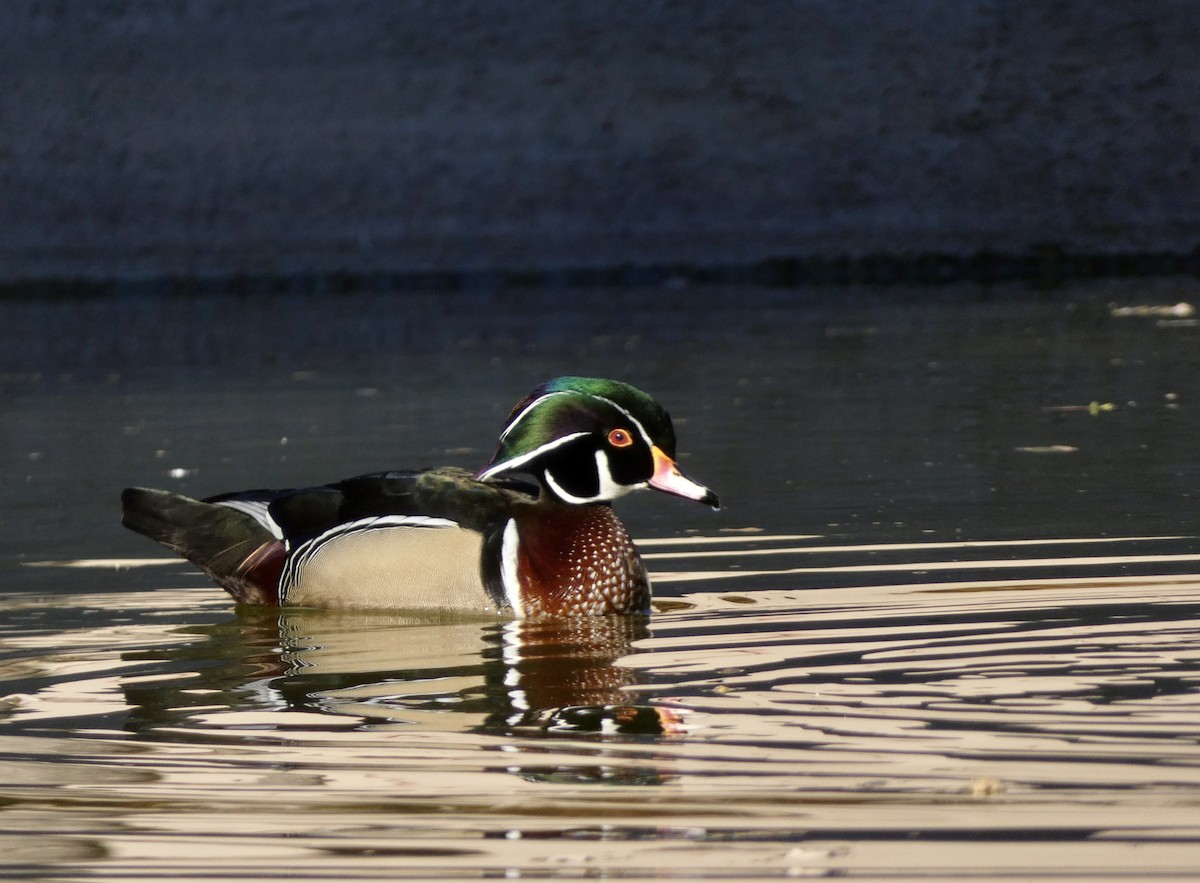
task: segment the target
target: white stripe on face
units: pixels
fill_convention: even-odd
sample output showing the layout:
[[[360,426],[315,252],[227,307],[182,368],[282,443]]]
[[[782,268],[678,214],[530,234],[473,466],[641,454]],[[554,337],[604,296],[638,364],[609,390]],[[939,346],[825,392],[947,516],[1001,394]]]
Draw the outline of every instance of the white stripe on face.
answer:
[[[599,487],[596,495],[589,497],[580,497],[569,493],[557,482],[549,471],[543,473],[546,484],[562,501],[575,505],[581,505],[614,500],[638,488],[644,487],[645,483],[629,486],[616,482],[612,476],[606,451],[598,450],[595,455]]]
[[[500,436],[499,441],[502,443],[512,430],[530,413],[545,400],[553,396],[570,394],[564,391],[547,393],[540,396],[528,405],[509,423]]]
[[[641,423],[628,411],[610,399],[600,396],[593,396],[593,397],[605,402],[622,414],[634,425],[648,446],[652,446],[654,443]]]
[[[575,439],[589,435],[591,433],[581,431],[557,438],[525,454],[501,462],[479,474],[478,479],[486,480],[500,472],[513,470],[529,462],[544,453],[567,443]]]
[[[547,393],[537,398],[523,409],[508,425],[502,433],[499,440],[501,444],[519,424],[548,399],[555,396],[572,395],[587,397],[606,404],[625,417],[638,432],[649,448],[654,443],[642,423],[634,417],[632,413],[611,399],[597,394],[566,390]],[[485,480],[503,471],[515,470],[546,452],[571,440],[592,433],[580,431],[550,441],[527,453],[496,464],[479,474],[480,480]]]

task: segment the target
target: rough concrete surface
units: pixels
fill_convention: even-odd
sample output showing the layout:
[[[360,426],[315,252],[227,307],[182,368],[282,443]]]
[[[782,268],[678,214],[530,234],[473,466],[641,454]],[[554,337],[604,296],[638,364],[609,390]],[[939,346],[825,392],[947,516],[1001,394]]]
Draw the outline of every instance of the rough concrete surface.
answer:
[[[778,256],[1014,252],[1047,243],[1081,251],[1191,250],[1200,240],[1200,4],[1184,0],[1143,3],[1054,0],[761,0],[757,2],[462,0],[338,0],[217,2],[213,0],[6,0],[0,12],[0,280],[598,266],[670,261],[708,265]]]

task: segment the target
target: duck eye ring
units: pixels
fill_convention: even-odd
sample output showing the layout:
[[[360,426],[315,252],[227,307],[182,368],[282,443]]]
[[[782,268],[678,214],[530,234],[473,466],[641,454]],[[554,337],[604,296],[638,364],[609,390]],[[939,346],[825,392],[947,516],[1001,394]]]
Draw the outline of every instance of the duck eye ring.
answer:
[[[608,435],[608,442],[614,447],[619,448],[623,448],[627,447],[633,443],[633,439],[629,432],[623,429],[618,428],[612,430]]]

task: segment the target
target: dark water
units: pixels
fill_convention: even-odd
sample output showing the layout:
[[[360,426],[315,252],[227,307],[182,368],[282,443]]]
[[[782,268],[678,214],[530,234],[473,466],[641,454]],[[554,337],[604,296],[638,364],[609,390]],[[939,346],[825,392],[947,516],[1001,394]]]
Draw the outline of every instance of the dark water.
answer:
[[[92,299],[0,303],[0,847],[0,866],[17,875],[77,879],[564,877],[1192,878],[1200,864],[1200,551],[1193,524],[1199,473],[1200,324],[1185,306],[1200,299],[1191,280],[1136,280],[1046,291],[957,289],[784,291],[702,288],[434,294]],[[205,494],[243,487],[304,485],[382,468],[484,462],[508,408],[534,384],[561,372],[620,377],[655,393],[675,415],[685,469],[722,495],[721,513],[672,499],[632,498],[619,507],[654,571],[658,611],[649,623],[619,619],[561,625],[412,620],[392,614],[238,613],[198,574],[118,526],[117,493],[131,483]]]

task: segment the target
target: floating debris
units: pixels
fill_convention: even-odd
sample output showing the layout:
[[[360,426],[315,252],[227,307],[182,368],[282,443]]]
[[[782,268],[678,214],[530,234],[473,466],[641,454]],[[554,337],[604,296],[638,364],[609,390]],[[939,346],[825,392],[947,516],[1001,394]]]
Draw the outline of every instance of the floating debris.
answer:
[[[974,780],[969,784],[966,790],[973,797],[979,798],[995,796],[1004,793],[1006,789],[1004,783],[1000,780],[993,777],[984,776]]]
[[[1110,315],[1117,318],[1136,317],[1175,318],[1189,318],[1195,315],[1195,308],[1187,302],[1181,302],[1173,305],[1158,305],[1110,306]]]
[[[1065,454],[1078,452],[1079,448],[1074,446],[1066,445],[1048,445],[1044,446],[1023,446],[1015,448],[1016,452],[1039,454]]]
[[[1064,413],[1077,412],[1086,412],[1094,416],[1104,413],[1115,411],[1117,406],[1111,402],[1103,402],[1093,401],[1085,405],[1072,405],[1046,406],[1042,410],[1048,412]]]

